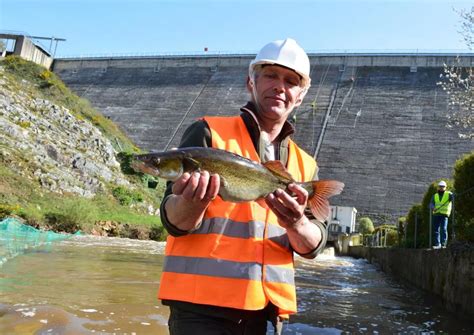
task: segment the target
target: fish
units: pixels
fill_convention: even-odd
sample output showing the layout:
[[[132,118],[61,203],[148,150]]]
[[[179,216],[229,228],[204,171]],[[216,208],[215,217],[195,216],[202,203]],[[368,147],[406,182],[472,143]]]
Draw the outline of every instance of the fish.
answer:
[[[294,183],[305,189],[308,193],[308,206],[315,218],[323,223],[329,216],[330,212],[329,197],[340,194],[344,187],[344,183],[336,180],[318,180],[306,182],[296,182],[280,161],[276,160],[261,164],[236,154],[220,149],[204,147],[187,147],[168,151],[144,154],[133,155],[131,166],[133,170],[174,182],[186,172],[190,173],[205,170],[212,174],[218,174],[220,178],[219,196],[225,201],[240,203],[262,199],[279,188],[285,190],[290,183]]]

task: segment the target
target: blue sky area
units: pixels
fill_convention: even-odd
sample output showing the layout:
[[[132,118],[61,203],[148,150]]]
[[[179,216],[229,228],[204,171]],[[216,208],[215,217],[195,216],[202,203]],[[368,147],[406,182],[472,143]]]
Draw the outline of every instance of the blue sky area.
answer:
[[[172,54],[201,52],[207,47],[210,52],[222,52],[255,53],[267,42],[288,37],[296,39],[308,52],[329,51],[449,51],[467,49],[459,33],[460,27],[460,17],[454,10],[468,9],[473,5],[472,1],[406,0],[368,0],[364,1],[346,0],[294,0],[282,1],[256,0],[252,1],[208,0],[201,1],[181,0],[171,1],[155,0],[0,0],[0,31],[25,32],[34,36],[60,37],[68,40],[58,45],[56,56],[139,54]],[[49,42],[44,41],[44,45],[49,48]]]

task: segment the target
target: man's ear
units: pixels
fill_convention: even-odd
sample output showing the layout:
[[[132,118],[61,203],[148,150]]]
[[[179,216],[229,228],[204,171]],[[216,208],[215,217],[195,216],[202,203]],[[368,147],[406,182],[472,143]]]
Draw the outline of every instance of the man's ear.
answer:
[[[305,96],[307,92],[307,89],[303,89],[305,90],[301,91],[297,98],[295,103],[295,107],[297,107],[301,105]]]
[[[251,93],[252,93],[253,87],[253,82],[250,78],[250,76],[247,76],[246,86],[248,91]]]

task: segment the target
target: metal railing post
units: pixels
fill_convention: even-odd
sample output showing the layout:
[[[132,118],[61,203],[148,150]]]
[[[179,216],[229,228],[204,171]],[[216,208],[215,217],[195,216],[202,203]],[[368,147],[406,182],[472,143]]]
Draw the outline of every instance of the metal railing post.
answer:
[[[430,208],[429,213],[429,248],[433,247],[432,246],[432,233],[433,235],[432,226],[432,213]]]
[[[418,219],[417,212],[415,212],[415,222],[414,239],[414,247],[416,250],[417,246],[417,233]]]
[[[408,223],[407,221],[404,225],[404,246],[405,248],[408,247],[407,242],[407,231]]]
[[[452,230],[451,236],[452,234],[452,240],[454,241],[456,237],[455,230],[455,195],[453,192],[452,207],[452,215],[451,213],[452,221],[452,225],[451,232]]]

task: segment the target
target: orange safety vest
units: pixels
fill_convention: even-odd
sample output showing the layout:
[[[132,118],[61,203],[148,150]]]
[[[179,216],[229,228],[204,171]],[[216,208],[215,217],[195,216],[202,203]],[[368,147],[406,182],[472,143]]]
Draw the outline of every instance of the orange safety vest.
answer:
[[[165,252],[165,259],[158,297],[162,299],[184,301],[194,303],[248,310],[262,310],[270,301],[279,308],[279,315],[296,313],[296,296],[294,278],[293,252],[285,229],[278,224],[276,216],[268,208],[263,200],[239,203],[224,202],[219,196],[210,204],[200,227],[188,235],[177,237],[168,236]],[[258,162],[260,161],[247,129],[241,117],[205,117],[211,131],[212,147],[226,150]],[[311,181],[316,171],[316,163],[313,158],[300,149],[290,139],[287,169],[296,181]]]

